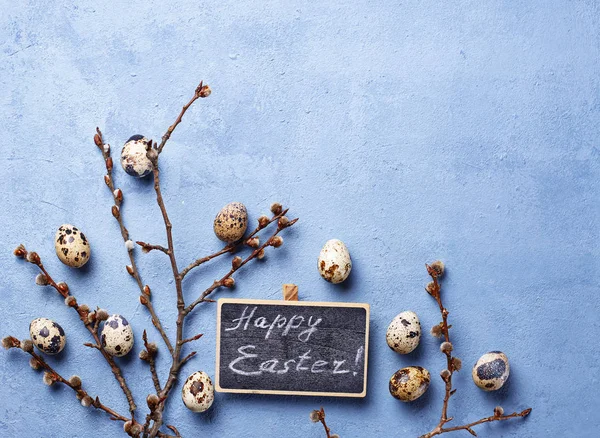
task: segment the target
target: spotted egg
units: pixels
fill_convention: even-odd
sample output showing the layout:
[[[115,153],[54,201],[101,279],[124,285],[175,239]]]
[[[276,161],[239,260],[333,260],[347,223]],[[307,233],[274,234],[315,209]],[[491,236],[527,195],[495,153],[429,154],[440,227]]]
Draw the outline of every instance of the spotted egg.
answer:
[[[321,250],[318,259],[318,268],[321,276],[327,281],[335,284],[340,283],[347,279],[352,268],[352,263],[349,252],[346,246],[341,240],[336,239],[332,239],[327,241]]]
[[[141,135],[134,135],[128,139],[123,148],[121,154],[121,164],[126,173],[132,176],[141,178],[149,175],[152,171],[152,163],[147,156],[147,152],[149,147],[149,140]]]
[[[58,257],[63,263],[70,267],[79,268],[85,265],[89,260],[91,252],[89,243],[86,237],[78,228],[68,224],[64,224],[60,226],[55,235],[55,250]]]
[[[407,354],[411,352],[419,345],[421,334],[421,326],[418,316],[413,311],[404,311],[396,316],[389,325],[386,334],[386,340],[389,347],[398,353],[403,354]]]
[[[472,376],[473,380],[478,387],[486,391],[494,391],[500,389],[508,379],[510,371],[510,368],[507,356],[503,352],[497,351],[493,351],[485,354],[477,361],[472,370]]]
[[[392,375],[389,382],[389,390],[392,396],[404,402],[414,401],[423,395],[429,387],[430,383],[430,374],[428,370],[419,366],[410,366],[401,369]]]
[[[124,356],[131,350],[134,344],[134,338],[132,329],[128,321],[123,316],[116,314],[114,314],[105,321],[101,333],[101,343],[104,350],[113,356]]]
[[[64,349],[66,342],[66,336],[62,327],[57,323],[47,318],[37,318],[32,321],[29,326],[31,342],[41,351],[47,354],[52,355],[58,354]]]
[[[214,219],[214,232],[219,239],[225,242],[231,243],[241,239],[244,235],[246,231],[248,223],[248,216],[246,208],[242,203],[236,202],[232,202],[222,208]]]
[[[187,408],[194,412],[203,412],[209,409],[213,403],[214,399],[214,387],[210,378],[204,371],[198,371],[188,377],[182,389],[182,400]]]

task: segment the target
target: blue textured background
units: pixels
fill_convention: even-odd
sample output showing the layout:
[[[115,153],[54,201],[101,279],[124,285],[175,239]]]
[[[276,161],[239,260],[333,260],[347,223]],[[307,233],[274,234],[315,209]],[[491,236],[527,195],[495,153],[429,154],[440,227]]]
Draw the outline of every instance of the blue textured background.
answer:
[[[478,427],[481,436],[594,436],[600,426],[599,337],[599,268],[600,8],[595,0],[584,1],[332,2],[310,6],[289,2],[224,1],[183,3],[131,0],[124,2],[4,1],[0,1],[0,93],[1,161],[0,334],[27,337],[29,320],[42,315],[57,320],[69,331],[66,351],[51,361],[64,375],[80,374],[86,387],[121,412],[127,407],[111,374],[97,353],[80,345],[90,339],[56,293],[33,285],[34,268],[12,258],[11,251],[19,242],[39,251],[56,279],[66,279],[80,301],[126,315],[133,324],[139,352],[142,329],[157,338],[134,284],[125,272],[126,254],[110,210],[110,196],[102,181],[103,162],[91,139],[98,125],[116,152],[132,133],[159,138],[202,78],[213,87],[213,95],[192,108],[162,155],[164,189],[182,265],[221,246],[212,233],[212,217],[227,201],[243,201],[255,219],[278,199],[302,219],[285,237],[286,245],[238,276],[235,296],[254,298],[279,297],[281,283],[296,282],[303,300],[369,302],[372,307],[369,389],[366,400],[218,395],[211,412],[196,416],[183,407],[176,388],[167,416],[186,436],[271,437],[322,437],[322,428],[308,421],[309,410],[325,405],[332,430],[343,437],[416,436],[429,430],[439,418],[443,388],[437,374],[445,364],[434,339],[425,335],[417,352],[400,357],[385,346],[385,328],[394,315],[410,308],[418,313],[426,331],[440,320],[434,302],[424,293],[425,263],[441,257],[449,268],[444,292],[454,330],[455,352],[469,367],[484,351],[505,350],[512,364],[510,383],[500,392],[485,394],[473,385],[468,371],[459,373],[450,411],[460,423],[480,418],[501,403],[507,411],[533,406],[530,419]],[[82,408],[65,387],[47,389],[18,350],[0,354],[0,436],[15,437],[116,436],[122,428],[97,411]],[[124,216],[133,238],[164,243],[163,230],[150,182],[131,179],[118,169],[115,180],[125,193]],[[52,238],[57,227],[66,221],[84,229],[92,245],[92,260],[84,270],[70,270],[55,259]],[[175,303],[166,257],[139,253],[142,275],[154,290],[157,309],[172,334]],[[435,375],[429,393],[414,404],[402,404],[387,394],[388,377],[396,370],[411,363],[426,366]],[[317,273],[316,258],[323,243],[334,236],[347,242],[355,264],[350,280],[342,286],[328,285]],[[215,307],[208,304],[193,315],[187,333],[204,332],[197,358],[183,369],[183,376],[200,369],[214,374]],[[147,368],[132,356],[119,360],[141,406],[151,389]],[[190,299],[228,267],[223,259],[190,276],[184,284]]]

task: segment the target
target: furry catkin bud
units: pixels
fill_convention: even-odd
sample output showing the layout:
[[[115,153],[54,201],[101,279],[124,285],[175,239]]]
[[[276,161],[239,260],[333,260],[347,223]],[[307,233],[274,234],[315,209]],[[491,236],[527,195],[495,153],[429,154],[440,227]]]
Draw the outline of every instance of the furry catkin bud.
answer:
[[[100,135],[96,133],[94,136],[94,143],[95,143],[97,147],[102,148],[102,141]]]
[[[434,261],[430,266],[431,275],[436,277],[440,277],[444,274],[444,270],[445,268],[444,263],[438,260],[439,261]]]
[[[54,384],[55,383],[55,379],[52,373],[51,373],[47,371],[43,373],[43,383],[48,386],[50,386]]]
[[[446,353],[450,353],[453,349],[453,345],[449,342],[443,342],[440,346],[440,348],[441,352]]]
[[[87,316],[87,323],[89,324],[93,324],[96,320],[96,313],[94,312],[89,312]]]
[[[67,305],[69,307],[73,307],[77,306],[77,301],[75,297],[70,295],[65,298],[65,305]]]
[[[123,428],[125,433],[130,434],[133,424],[131,420],[124,422]]]
[[[494,409],[494,416],[502,416],[504,413],[504,409],[500,406],[496,406]]]
[[[249,246],[252,248],[258,248],[260,244],[259,238],[258,237],[254,237],[249,239],[246,242],[248,246]]]
[[[147,350],[150,355],[155,356],[157,356],[156,355],[158,351],[158,347],[156,343],[152,342],[150,343],[148,343]]]
[[[337,434],[332,434],[331,433],[330,438],[339,438],[341,437]]]
[[[238,256],[237,256],[232,259],[232,267],[233,269],[237,269],[241,266],[242,262],[242,258]]]
[[[79,306],[79,310],[84,313],[88,313],[89,311],[90,310],[88,305],[87,304],[83,304]]]
[[[148,395],[146,400],[148,406],[151,411],[155,410],[160,400],[159,397],[155,394],[151,394],[149,395]]]
[[[269,219],[267,216],[263,215],[258,218],[258,223],[260,228],[265,228],[269,223]]]
[[[106,162],[106,168],[108,172],[111,172],[113,168],[113,162],[112,157],[107,157]]]
[[[96,319],[99,321],[104,321],[108,319],[109,315],[107,310],[103,309],[98,309],[96,312]]]
[[[106,185],[110,187],[111,183],[112,183],[111,179],[109,175],[105,175],[104,177],[104,181]]]
[[[93,399],[89,396],[84,396],[81,400],[81,405],[86,408],[91,406],[93,402]]]
[[[443,333],[442,329],[440,325],[436,325],[431,328],[430,332],[433,337],[439,338],[441,337]]]
[[[149,355],[147,351],[145,350],[141,350],[139,354],[139,358],[143,361],[148,361],[149,357]]]
[[[285,216],[283,216],[279,219],[278,224],[278,225],[281,229],[282,228],[286,227],[289,223],[289,219]]]
[[[449,378],[451,374],[449,370],[445,369],[440,372],[440,374],[441,378],[445,381]]]
[[[69,288],[67,284],[63,282],[61,282],[57,284],[59,290],[61,294],[65,294],[69,292]]]
[[[199,95],[201,98],[205,98],[209,96],[210,96],[211,92],[212,92],[211,88],[207,85],[204,85],[200,90]]]
[[[273,203],[270,208],[271,212],[275,215],[280,215],[283,209],[282,205],[279,203]]]
[[[36,252],[29,252],[27,255],[27,261],[34,264],[39,265],[41,261],[40,257],[39,256]]]
[[[137,437],[142,433],[143,429],[141,425],[137,423],[131,427],[131,431],[130,432],[132,437]]]
[[[235,285],[235,281],[233,278],[229,277],[223,280],[223,286],[227,288],[231,288]]]
[[[74,375],[69,378],[69,382],[74,388],[78,388],[81,387],[82,383],[80,376]]]
[[[147,296],[150,296],[151,294],[151,290],[149,286],[147,285],[145,285],[143,289],[143,293]]]
[[[120,214],[119,207],[117,205],[113,205],[111,209],[112,214],[117,220],[120,216]]]
[[[40,286],[46,286],[49,284],[48,279],[46,275],[42,273],[41,273],[37,275],[35,279],[35,283]]]
[[[129,275],[134,276],[134,271],[132,266],[130,265],[126,265],[126,269]]]
[[[258,253],[257,258],[259,259],[263,259],[265,255],[265,253],[264,249],[261,249]]]
[[[143,295],[140,295],[139,298],[140,303],[145,306],[148,304],[148,300],[147,296]]]
[[[123,194],[121,190],[122,189],[115,189],[113,193],[117,205],[120,205],[123,199]]]
[[[270,239],[270,245],[276,248],[280,247],[283,243],[283,238],[280,236],[275,236]]]
[[[154,148],[150,148],[147,152],[147,158],[153,163],[155,163],[158,157],[158,153],[157,152]]]
[[[17,257],[21,258],[25,257],[25,256],[27,252],[25,248],[21,243],[13,252],[13,254]]]
[[[33,343],[31,340],[27,339],[28,340],[23,340],[21,343],[21,349],[26,352],[29,353],[33,352]]]
[[[37,370],[40,368],[40,364],[39,363],[36,359],[32,357],[29,361],[29,364],[32,369]]]
[[[316,410],[314,410],[310,412],[309,417],[312,422],[316,422],[315,423],[320,421],[320,411]]]
[[[452,363],[454,370],[459,371],[462,367],[462,360],[457,357],[453,357],[452,359]]]
[[[425,288],[426,290],[429,294],[433,294],[435,291],[435,283],[432,281],[428,283]]]
[[[134,247],[134,245],[133,241],[129,240],[128,239],[125,243],[126,249],[129,251],[133,251]]]

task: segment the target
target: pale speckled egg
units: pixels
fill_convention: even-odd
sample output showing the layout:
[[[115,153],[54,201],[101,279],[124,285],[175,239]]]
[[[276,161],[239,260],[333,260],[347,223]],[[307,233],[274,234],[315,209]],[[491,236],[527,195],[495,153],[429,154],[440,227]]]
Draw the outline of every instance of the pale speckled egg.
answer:
[[[182,389],[182,400],[187,408],[194,412],[203,412],[209,409],[213,403],[214,399],[214,387],[210,378],[204,371],[198,371],[188,377]]]
[[[121,164],[126,173],[132,176],[141,178],[149,175],[152,171],[152,163],[147,156],[147,152],[149,145],[149,140],[141,135],[133,135],[125,144],[121,153]]]
[[[52,355],[58,354],[64,349],[66,342],[66,336],[62,327],[58,324],[47,318],[37,318],[32,321],[29,326],[31,342],[41,351],[47,354]]]
[[[246,208],[242,203],[236,202],[232,202],[223,207],[216,216],[214,222],[214,232],[219,239],[225,242],[231,243],[241,239],[245,234],[248,224],[248,216]]]
[[[352,263],[349,252],[346,246],[341,240],[335,239],[331,239],[326,242],[319,255],[318,262],[318,268],[321,276],[327,281],[335,284],[340,283],[347,279],[352,268]]]
[[[55,236],[55,250],[58,257],[63,263],[70,267],[79,268],[87,263],[91,254],[89,242],[86,237],[78,228],[68,224],[63,224],[58,229]]]
[[[423,395],[429,387],[430,383],[430,374],[428,370],[419,366],[410,366],[401,369],[392,375],[389,382],[389,390],[392,396],[404,402],[414,401]]]
[[[485,354],[477,361],[472,370],[472,376],[473,380],[478,387],[486,391],[494,391],[500,389],[508,379],[510,371],[510,368],[507,356],[503,352],[497,351],[493,351]]]
[[[421,326],[418,316],[413,311],[404,311],[396,316],[391,322],[388,327],[386,335],[386,340],[389,347],[398,353],[403,354],[407,354],[411,352],[419,345],[421,334]]]
[[[116,314],[114,314],[105,321],[101,333],[101,340],[102,346],[106,352],[113,356],[124,356],[131,350],[134,344],[134,337],[132,329],[128,321],[123,316]]]

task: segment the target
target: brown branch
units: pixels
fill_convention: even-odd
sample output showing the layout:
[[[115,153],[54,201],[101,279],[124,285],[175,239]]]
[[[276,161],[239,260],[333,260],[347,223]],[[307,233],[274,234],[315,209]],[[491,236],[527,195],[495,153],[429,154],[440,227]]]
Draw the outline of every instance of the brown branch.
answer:
[[[184,105],[180,113],[174,123],[171,125],[163,136],[160,144],[157,149],[157,153],[160,154],[173,132],[181,121],[184,115],[190,106],[199,98],[203,98],[208,97],[211,93],[211,89],[201,81],[195,91],[194,95],[188,103]]]
[[[182,279],[193,269],[221,255],[233,252],[235,248],[235,244],[228,244],[222,249],[212,254],[198,259],[193,262],[181,271],[180,275]]]
[[[420,438],[428,438],[445,433],[460,430],[466,430],[474,436],[477,436],[472,427],[483,423],[497,421],[502,421],[514,418],[525,417],[531,412],[531,407],[519,413],[504,415],[501,409],[497,407],[493,416],[483,418],[472,423],[448,428],[443,426],[453,420],[453,417],[448,417],[448,410],[449,400],[456,391],[452,386],[452,379],[454,372],[458,371],[460,367],[460,360],[452,355],[453,347],[450,341],[450,337],[449,330],[452,326],[448,324],[448,318],[449,312],[443,304],[441,294],[441,288],[440,279],[444,272],[444,266],[442,262],[436,261],[430,265],[426,265],[427,270],[432,280],[426,287],[426,291],[436,300],[442,317],[442,321],[438,326],[444,341],[441,345],[441,350],[446,355],[447,369],[442,371],[441,376],[445,384],[445,393],[440,420],[436,427],[430,432],[421,436]]]
[[[249,262],[257,258],[262,258],[265,249],[270,246],[273,246],[273,238],[279,234],[283,230],[292,226],[297,222],[298,218],[296,218],[283,224],[279,223],[277,228],[273,234],[261,245],[252,252],[247,258],[242,260],[237,266],[233,266],[227,274],[226,274],[219,280],[214,281],[212,285],[205,290],[200,296],[185,309],[185,315],[189,314],[198,304],[208,301],[207,297],[217,289],[223,286],[228,286],[226,280],[231,278],[234,273]],[[254,232],[251,236],[255,234]]]
[[[156,368],[153,348],[148,344],[147,333],[145,329],[143,332],[143,340],[147,353],[147,361],[149,365],[150,370],[153,383],[157,394],[160,392],[161,388]]]
[[[168,255],[168,249],[160,245],[154,245],[146,243],[142,241],[136,241],[136,245],[137,244],[142,247],[142,251],[146,253],[147,253],[153,250],[157,250],[162,252]]]
[[[180,341],[180,344],[183,345],[183,344],[188,343],[199,339],[204,335],[202,334],[198,334],[194,336]]]
[[[115,203],[113,206],[113,215],[118,222],[123,240],[126,245],[130,242],[129,233],[124,224],[120,207],[123,200],[123,195],[120,189],[115,189],[112,176],[113,162],[111,156],[110,146],[104,143],[103,137],[99,128],[95,128],[97,132],[94,138],[95,143],[101,151],[106,164],[106,168],[107,172],[104,178],[106,184],[111,191]],[[165,344],[171,353],[173,352],[173,347],[166,333],[163,328],[150,299],[148,299],[145,305],[151,316],[153,324],[159,332]],[[127,268],[128,273],[135,279],[139,289],[144,295],[145,287],[141,279],[132,248],[128,246],[127,250],[130,261],[130,265]]]
[[[33,357],[32,361],[32,366],[41,367],[48,373],[48,383],[59,382],[72,389],[84,406],[92,406],[109,414],[111,420],[127,422],[130,419],[120,414],[111,408],[100,402],[99,398],[90,396],[88,392],[84,390],[81,386],[80,380],[74,383],[70,380],[63,377],[46,362],[43,357],[35,353],[32,346],[25,348],[26,341],[21,342],[16,338],[11,336],[4,339],[8,342],[12,343],[9,348],[17,348],[22,349]]]
[[[64,283],[57,284],[53,279],[45,268],[38,254],[34,252],[28,252],[22,244],[15,251],[15,255],[23,258],[30,263],[36,265],[44,275],[48,285],[52,286],[59,294],[65,298],[65,303],[79,314],[81,320],[94,339],[97,348],[102,354],[112,371],[127,399],[129,406],[132,420],[135,418],[136,405],[131,392],[120,369],[112,357],[103,347],[97,331],[97,325],[95,319],[95,313],[89,311],[88,305],[79,305],[74,296],[70,294],[68,286]]]
[[[323,407],[322,406],[319,410],[315,410],[311,411],[310,416],[311,421],[316,422],[320,422],[324,429],[327,438],[339,438],[338,434],[331,434],[331,429],[327,425],[325,419],[326,415]]]

